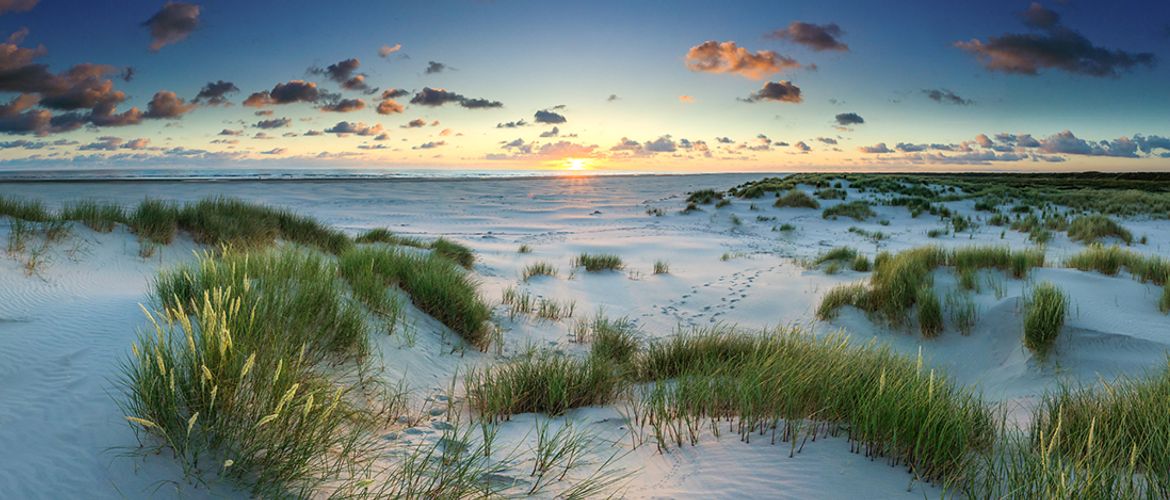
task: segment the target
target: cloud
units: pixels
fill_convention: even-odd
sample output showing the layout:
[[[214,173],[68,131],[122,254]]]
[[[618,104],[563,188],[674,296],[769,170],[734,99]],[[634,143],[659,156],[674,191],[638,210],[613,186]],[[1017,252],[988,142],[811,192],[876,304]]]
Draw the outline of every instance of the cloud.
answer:
[[[1039,148],[1044,153],[1057,153],[1092,156],[1127,157],[1136,157],[1140,144],[1127,137],[1123,137],[1110,141],[1104,140],[1096,142],[1090,142],[1076,137],[1071,131],[1066,130],[1041,140]]]
[[[827,137],[817,137],[816,140],[825,144],[834,145],[838,144],[838,141],[836,139]]]
[[[800,141],[792,145],[792,147],[804,153],[811,151],[811,147],[804,142]]]
[[[393,99],[386,98],[380,101],[376,109],[378,114],[386,115],[404,112],[404,106]]]
[[[526,126],[529,124],[524,119],[520,119],[520,120],[501,123],[497,123],[496,128],[516,128]]]
[[[567,122],[567,120],[562,114],[547,110],[537,110],[534,115],[534,119],[536,123],[559,124]]]
[[[217,135],[226,136],[238,136],[242,135],[243,131],[241,130],[224,129]],[[269,128],[267,127],[261,127],[264,128]]]
[[[864,124],[865,120],[861,116],[856,113],[848,112],[850,113],[842,113],[835,115],[835,122],[841,126],[847,126]]]
[[[177,119],[197,106],[194,102],[188,103],[178,97],[174,92],[168,91],[160,91],[156,93],[148,104],[147,112],[142,116],[146,118],[157,119]]]
[[[688,50],[685,63],[691,71],[701,72],[737,74],[752,79],[760,79],[783,70],[801,67],[797,61],[768,50],[763,50],[753,53],[731,41],[723,42],[707,41]]]
[[[498,108],[503,106],[502,103],[479,98],[469,98],[462,95],[439,88],[424,87],[421,91],[415,94],[410,101],[411,104],[415,104],[434,107],[449,103],[457,103],[466,108],[472,109],[489,108]]]
[[[731,138],[727,137],[717,137],[716,140],[718,143],[727,144],[733,144],[734,142]]]
[[[168,2],[163,8],[142,24],[150,29],[152,40],[149,50],[158,51],[164,46],[184,40],[197,28],[199,23],[200,7],[194,4],[177,2]]]
[[[777,102],[802,103],[801,89],[787,80],[783,80],[778,82],[766,82],[760,90],[743,99],[746,102],[773,101]]]
[[[1020,14],[1021,19],[1026,26],[1037,29],[1050,29],[1056,27],[1059,23],[1060,17],[1058,13],[1044,7],[1039,2],[1033,2],[1028,9]]]
[[[109,136],[98,137],[98,141],[79,146],[78,149],[84,151],[112,151],[117,149],[124,141],[122,138]]]
[[[148,149],[150,141],[148,138],[137,138],[126,142],[126,143],[121,146],[124,149],[139,150]]]
[[[820,51],[830,50],[835,51],[849,51],[848,45],[843,43],[838,39],[845,33],[837,24],[833,23],[822,25],[796,21],[791,23],[786,28],[773,31],[767,37],[786,40],[803,45],[813,50]]]
[[[539,137],[544,138],[556,137],[559,135],[560,131],[558,127],[554,126],[553,128],[547,131],[540,133]]]
[[[286,150],[285,148],[281,148],[277,147],[279,148],[274,148],[266,151],[262,151],[261,154],[268,155],[276,155],[284,153]]]
[[[657,153],[671,153],[676,151],[679,147],[670,134],[660,136],[656,139],[644,142],[640,142],[624,137],[615,145],[610,148],[610,151],[619,152],[629,152],[635,155],[649,155]]]
[[[431,149],[440,147],[446,145],[446,141],[433,141],[431,142],[427,142],[417,146],[411,148],[413,149]]]
[[[365,81],[366,74],[355,73],[360,66],[360,60],[356,58],[350,58],[345,60],[332,64],[324,68],[311,67],[308,71],[313,74],[322,75],[339,84],[345,90],[373,92],[377,89],[371,89]]]
[[[27,12],[36,6],[39,0],[0,0],[0,15],[12,12]]]
[[[894,151],[887,147],[886,143],[882,142],[884,143],[879,143],[872,146],[862,146],[858,150],[864,153],[875,154],[893,153]]]
[[[231,105],[227,98],[225,94],[238,92],[239,88],[231,82],[220,80],[219,81],[207,83],[192,100],[193,103],[197,103],[211,105]]]
[[[389,89],[382,92],[381,97],[383,99],[394,99],[406,96],[410,94],[410,92],[406,90],[402,89],[398,89]]]
[[[262,129],[272,129],[288,127],[291,123],[291,118],[284,117],[258,121],[252,126]]]
[[[301,80],[293,80],[286,83],[277,83],[271,91],[264,91],[253,93],[243,102],[243,106],[256,107],[262,107],[270,105],[278,105],[304,102],[315,103],[323,96],[315,83]]]
[[[946,89],[923,89],[920,91],[930,99],[940,103],[959,105],[968,105],[975,104],[973,100],[963,98],[951,91]]]
[[[365,102],[361,99],[342,99],[337,101],[325,104],[320,107],[321,110],[327,112],[338,112],[343,113],[357,111],[365,108]]]
[[[695,98],[693,96],[687,95],[680,95],[678,98],[680,102],[686,104],[690,104],[695,102]]]
[[[606,101],[609,102],[613,102],[621,99],[620,98],[617,94],[611,94],[607,97]]]
[[[450,68],[442,63],[434,61],[429,61],[427,67],[424,72],[427,74],[435,74],[440,73]]]
[[[986,42],[978,39],[955,42],[955,46],[976,56],[988,71],[1037,76],[1042,69],[1056,69],[1071,73],[1099,77],[1116,76],[1137,66],[1153,67],[1156,61],[1155,55],[1147,52],[1137,53],[1097,46],[1078,32],[1061,25],[1057,14],[1034,3],[1022,16],[1024,24],[1040,33],[1007,34],[997,37],[989,37]]]
[[[336,134],[340,136],[345,135],[353,134],[361,136],[370,136],[377,135],[383,132],[384,130],[381,124],[367,125],[361,122],[355,122],[341,121],[332,127],[325,129],[324,132]]]
[[[895,145],[895,149],[902,152],[918,152],[926,150],[930,147],[924,144],[919,144],[905,143],[901,142]]]
[[[378,56],[384,58],[388,56],[401,50],[402,46],[401,43],[397,43],[393,45],[382,45],[378,50]]]
[[[596,145],[584,145],[568,141],[559,141],[546,143],[526,142],[522,139],[518,138],[501,144],[501,148],[509,151],[512,155],[487,155],[487,159],[531,158],[540,159],[554,159],[558,160],[569,157],[579,158],[595,156]]]
[[[418,128],[425,127],[427,124],[426,120],[421,118],[411,120],[406,124],[401,127],[403,128]]]

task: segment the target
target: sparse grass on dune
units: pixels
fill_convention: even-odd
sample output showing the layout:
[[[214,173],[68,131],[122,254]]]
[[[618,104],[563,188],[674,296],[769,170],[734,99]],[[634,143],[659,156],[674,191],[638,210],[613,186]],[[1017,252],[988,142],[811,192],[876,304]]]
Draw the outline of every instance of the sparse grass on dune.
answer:
[[[715,201],[723,199],[723,193],[712,189],[704,189],[689,193],[686,201],[690,204],[709,204]]]
[[[828,262],[839,261],[851,261],[856,258],[858,254],[855,248],[843,246],[835,247],[821,254],[812,262],[815,267]]]
[[[846,305],[854,306],[893,324],[905,324],[911,307],[919,306],[919,322],[924,334],[936,334],[943,326],[938,301],[933,291],[932,271],[941,266],[953,266],[960,279],[960,285],[971,290],[977,283],[976,271],[983,269],[999,269],[1018,279],[1025,277],[1031,268],[1045,265],[1044,251],[1037,249],[1012,250],[1007,247],[978,246],[946,250],[932,245],[911,249],[892,255],[883,251],[874,258],[869,283],[843,285],[829,291],[821,301],[816,312],[818,319],[825,320],[835,317],[837,309]],[[924,304],[919,300],[930,296],[935,300]]]
[[[128,223],[132,231],[137,234],[140,239],[154,244],[170,244],[174,239],[178,231],[179,209],[178,205],[160,200],[146,199],[137,206],[129,215]]]
[[[521,272],[521,277],[523,281],[528,281],[533,278],[542,276],[555,277],[557,274],[557,269],[553,264],[544,261],[540,261],[525,266]]]
[[[657,275],[670,273],[670,267],[668,262],[664,260],[659,259],[654,262],[653,267],[653,274]]]
[[[556,353],[542,351],[529,353],[509,362],[469,372],[465,378],[468,402],[481,418],[491,421],[507,420],[514,414],[534,412],[559,415],[570,409],[609,403],[616,397],[622,385],[620,378],[609,362],[600,357],[580,359]]]
[[[1094,244],[1066,259],[1064,265],[1084,271],[1093,271],[1108,275],[1117,275],[1123,268],[1142,282],[1151,282],[1157,285],[1165,285],[1170,278],[1170,261],[1161,257],[1154,255],[1147,256],[1131,250],[1121,248],[1115,245],[1107,247],[1099,244]]]
[[[475,258],[473,251],[469,247],[441,237],[432,242],[430,247],[437,254],[450,259],[466,269],[472,269]]]
[[[653,345],[636,361],[641,379],[656,382],[643,388],[635,403],[636,424],[649,430],[660,449],[696,443],[702,431],[728,428],[746,442],[753,437],[788,443],[793,454],[811,437],[827,434],[847,433],[854,451],[907,466],[920,479],[948,481],[962,477],[972,457],[989,446],[994,421],[978,396],[947,381],[943,376],[887,349],[870,344],[859,347],[850,345],[846,338],[832,334],[820,340],[797,328],[782,328],[762,335],[738,333],[724,326],[681,334]]]
[[[587,272],[595,272],[612,270],[614,271],[623,269],[624,265],[620,257],[614,254],[592,254],[583,252],[574,258],[570,264],[574,267],[584,267]]]
[[[1104,215],[1094,214],[1074,218],[1068,227],[1068,235],[1070,239],[1088,244],[1093,243],[1105,238],[1112,237],[1119,239],[1128,245],[1132,243],[1133,238],[1131,232],[1112,219]]]
[[[871,217],[877,216],[867,202],[858,200],[846,203],[842,203],[826,208],[822,213],[823,219],[834,219],[840,216],[849,217],[859,221],[863,221]]]
[[[774,203],[774,207],[803,208],[816,209],[820,207],[820,203],[802,190],[794,189],[778,197]]]
[[[941,334],[944,328],[941,305],[934,291],[933,287],[925,286],[919,289],[916,299],[917,317],[921,334],[926,338],[933,338]]]
[[[429,244],[417,238],[398,235],[385,228],[374,228],[363,233],[356,237],[354,241],[359,244],[382,243],[391,245],[404,246],[424,249],[429,248]]]
[[[97,232],[110,232],[120,223],[125,224],[128,220],[124,209],[119,205],[111,203],[104,203],[93,201],[81,201],[74,203],[66,204],[62,210],[60,217],[65,220],[75,220],[81,222],[91,229]]]
[[[369,349],[362,312],[348,300],[344,284],[337,278],[335,266],[320,256],[294,249],[251,255],[231,252],[220,256],[205,255],[195,264],[162,273],[154,288],[162,309],[152,317],[154,328],[141,333],[122,375],[127,398],[122,405],[130,422],[169,447],[191,475],[210,469],[249,486],[260,497],[309,496],[325,483],[350,480],[355,468],[366,462],[372,421],[370,411],[353,407],[349,397],[361,389],[352,382],[344,383],[317,370],[325,361],[356,366]]]
[[[592,345],[590,355],[613,363],[619,366],[624,366],[636,355],[640,348],[640,344],[634,324],[627,318],[611,319],[605,316],[599,311],[595,316],[590,325]]]
[[[56,218],[44,205],[40,200],[29,200],[0,196],[0,216],[7,216],[12,218],[32,222],[45,222]]]
[[[1068,308],[1068,299],[1062,291],[1051,283],[1043,282],[1033,287],[1028,295],[1024,300],[1024,328],[1023,333],[1024,345],[1034,352],[1043,357],[1050,351],[1063,326]]]
[[[338,258],[341,275],[352,283],[360,283],[369,280],[368,274],[373,274],[380,278],[384,287],[398,286],[410,295],[412,303],[421,310],[438,320],[476,347],[484,348],[488,339],[487,323],[491,315],[490,309],[480,297],[475,280],[451,260],[438,254],[418,255],[388,248],[368,247],[358,247],[344,253]],[[368,284],[354,289],[369,289]]]

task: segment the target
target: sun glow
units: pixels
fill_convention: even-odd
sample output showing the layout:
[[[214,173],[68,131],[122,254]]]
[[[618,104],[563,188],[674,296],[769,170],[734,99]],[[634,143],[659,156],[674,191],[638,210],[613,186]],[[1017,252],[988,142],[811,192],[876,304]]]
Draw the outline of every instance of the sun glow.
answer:
[[[575,158],[565,158],[565,165],[566,170],[575,171],[579,171],[586,170],[589,165],[587,159]]]

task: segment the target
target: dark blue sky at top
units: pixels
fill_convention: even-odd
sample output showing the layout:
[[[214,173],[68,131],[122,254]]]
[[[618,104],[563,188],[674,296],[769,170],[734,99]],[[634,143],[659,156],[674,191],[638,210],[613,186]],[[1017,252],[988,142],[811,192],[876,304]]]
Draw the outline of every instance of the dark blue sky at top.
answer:
[[[1061,24],[1103,48],[1156,55],[1156,63],[1101,77],[1044,69],[1035,76],[988,71],[975,56],[954,46],[955,42],[1030,31],[1019,18],[1030,2],[1012,1],[726,1],[617,2],[455,1],[425,2],[353,1],[317,2],[199,0],[201,26],[184,40],[150,52],[150,35],[141,24],[165,4],[157,1],[42,1],[30,11],[0,15],[0,27],[6,34],[27,26],[26,47],[45,45],[48,54],[38,60],[57,72],[83,61],[135,68],[135,79],[115,84],[130,96],[125,105],[143,106],[161,88],[189,99],[208,81],[228,80],[241,90],[230,97],[238,104],[247,94],[293,79],[314,79],[305,69],[357,56],[375,86],[411,89],[432,85],[504,102],[506,111],[490,115],[436,111],[437,119],[467,129],[529,115],[535,110],[563,103],[576,110],[582,136],[608,147],[609,134],[647,140],[663,134],[748,136],[769,127],[776,136],[807,138],[829,133],[823,119],[811,126],[810,117],[851,110],[865,116],[869,125],[852,136],[856,143],[961,141],[979,132],[1027,132],[1040,137],[1068,129],[1085,138],[1108,139],[1137,134],[1170,136],[1170,1],[1093,1],[1041,2],[1061,15]],[[734,100],[758,89],[763,81],[687,71],[684,61],[688,49],[707,40],[733,41],[750,50],[772,50],[818,68],[770,76],[767,80],[791,80],[805,91],[804,105],[745,105]],[[849,52],[819,52],[764,36],[794,21],[839,24]],[[185,116],[187,141],[197,142],[194,124],[214,128],[247,110],[237,107]],[[921,89],[948,89],[978,104],[967,108],[941,105],[922,98]],[[691,122],[672,107],[680,94],[695,96],[709,111]],[[609,94],[618,94],[626,104],[622,120],[607,119],[599,108]],[[402,43],[402,51],[382,60],[375,54],[380,45]],[[428,61],[441,62],[453,69],[433,76],[423,73]],[[315,119],[310,110],[277,113]],[[634,130],[609,130],[621,123],[636,123]],[[81,130],[78,140],[105,132]],[[671,123],[684,123],[683,130],[665,130]]]

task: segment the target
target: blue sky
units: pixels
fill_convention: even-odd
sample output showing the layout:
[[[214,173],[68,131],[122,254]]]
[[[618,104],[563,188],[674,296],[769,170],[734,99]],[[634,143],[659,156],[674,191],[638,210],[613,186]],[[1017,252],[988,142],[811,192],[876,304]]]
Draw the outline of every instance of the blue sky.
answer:
[[[43,63],[53,75],[87,62],[113,68],[85,85],[111,82],[120,114],[134,106],[144,113],[158,91],[173,92],[178,111],[125,119],[121,127],[79,117],[71,126],[30,125],[11,110],[12,126],[2,125],[0,168],[140,167],[175,165],[232,165],[505,168],[577,168],[694,171],[791,170],[833,168],[1170,169],[1170,84],[1170,3],[1162,1],[970,2],[523,2],[501,1],[393,2],[197,1],[193,3],[24,0],[0,15],[3,34],[28,33],[8,40],[7,71]],[[708,40],[800,66],[767,67],[764,74],[694,70],[693,50]],[[401,112],[378,114],[381,94],[346,90],[323,74],[309,71],[355,57],[369,87],[403,89]],[[249,95],[295,80],[311,82],[322,94],[312,100],[259,108],[241,105]],[[996,54],[1031,66],[1035,73],[1005,71],[955,43],[977,41],[987,48],[1004,35],[1019,35],[1040,48],[1012,46]],[[54,90],[36,91],[9,84],[0,70],[0,100],[40,99],[18,111],[52,116],[89,111],[52,105]],[[501,104],[472,110],[451,101],[435,107],[408,102],[424,88],[440,89]],[[766,36],[798,22],[829,33],[848,50],[828,50],[797,39]],[[232,106],[190,105],[205,84],[223,80],[239,89],[224,96]],[[744,102],[768,82],[788,82],[800,89],[800,102],[762,98]],[[163,27],[172,36],[153,51],[150,21],[165,14],[189,24]],[[323,111],[328,102],[361,99],[362,109],[344,113]],[[326,132],[342,121],[366,126],[367,135]],[[932,101],[926,90],[948,91],[966,104]],[[538,109],[563,116],[563,123],[533,124]],[[1048,25],[1025,26],[1024,11],[1043,14]],[[288,126],[261,130],[257,121],[288,117]],[[1105,65],[1097,74],[1065,65],[1070,61]],[[15,58],[10,50],[45,48],[33,58]],[[865,123],[841,125],[837,114],[858,114]],[[382,58],[377,49],[398,44],[401,50]],[[528,125],[511,129],[496,126],[523,119]],[[430,61],[444,64],[444,71],[426,73]],[[131,81],[119,77],[124,68],[134,68]],[[995,134],[1030,135],[1032,142]],[[414,119],[427,125],[405,128]]]

